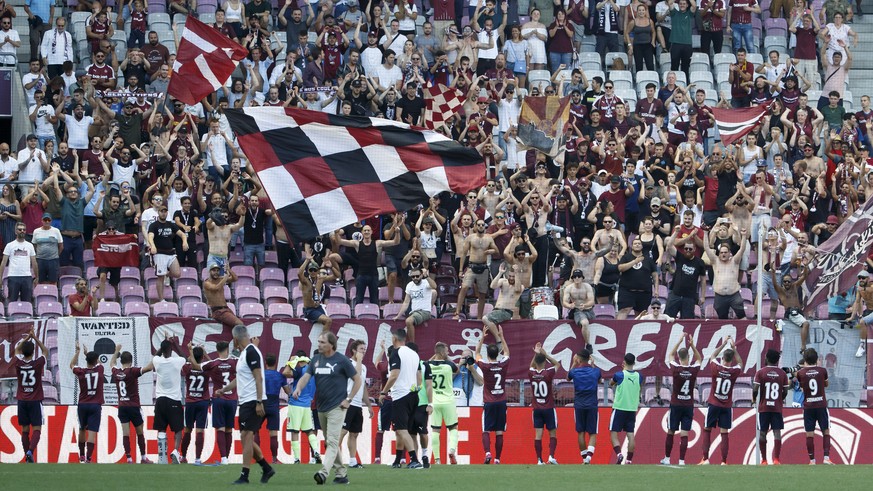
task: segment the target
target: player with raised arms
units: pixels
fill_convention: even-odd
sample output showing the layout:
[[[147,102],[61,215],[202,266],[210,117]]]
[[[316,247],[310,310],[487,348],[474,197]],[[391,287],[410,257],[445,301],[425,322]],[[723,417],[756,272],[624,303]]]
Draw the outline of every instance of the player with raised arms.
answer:
[[[141,408],[139,392],[139,378],[147,372],[144,368],[132,366],[133,362],[133,355],[127,351],[122,352],[122,344],[117,344],[109,365],[112,371],[111,380],[116,386],[118,397],[118,419],[122,426],[123,444],[127,463],[133,463],[130,445],[130,425],[134,425],[140,456],[140,463],[145,464],[153,464],[146,456],[146,443],[143,431],[144,421]],[[119,358],[122,366],[120,368],[115,365]]]
[[[557,447],[557,416],[554,397],[553,381],[560,362],[551,356],[542,348],[542,344],[538,342],[534,348],[534,356],[530,363],[529,378],[532,388],[533,424],[535,431],[534,447],[537,458],[538,465],[543,465],[542,454],[542,438],[544,427],[549,433],[549,456],[547,460],[548,464],[558,465],[555,455]],[[551,366],[545,367],[547,361]]]
[[[573,382],[574,388],[574,410],[576,431],[578,435],[578,444],[584,465],[590,464],[594,454],[596,443],[599,411],[598,407],[597,392],[602,375],[600,368],[596,367],[588,349],[582,349],[573,357],[573,366],[568,372],[567,378]],[[585,438],[586,434],[588,438],[587,443]]]
[[[80,462],[85,463],[92,463],[93,461],[96,438],[100,428],[102,409],[104,402],[104,367],[99,362],[99,354],[95,351],[86,351],[86,367],[77,366],[80,352],[80,343],[76,341],[74,354],[70,362],[70,368],[76,377],[79,388],[78,406],[79,432],[78,438]]]
[[[507,420],[507,398],[505,389],[509,360],[509,349],[501,326],[498,325],[497,342],[501,343],[502,348],[496,343],[488,344],[486,350],[487,360],[478,359],[477,364],[482,371],[484,382],[484,398],[482,444],[485,451],[485,459],[484,464],[490,464],[493,459],[495,464],[499,464],[502,453]],[[489,331],[487,328],[483,328],[475,351],[477,357],[481,357],[481,350],[484,339]],[[496,458],[492,457],[490,439],[491,431],[495,433],[495,448]]]
[[[12,364],[15,368],[18,385],[16,396],[18,422],[21,428],[21,441],[25,454],[25,460],[29,463],[34,463],[34,453],[39,442],[43,420],[42,402],[44,398],[42,380],[46,362],[46,356],[50,353],[43,343],[36,337],[32,328],[15,347],[15,357]],[[38,346],[42,354],[35,356],[35,348]]]
[[[685,465],[685,460],[688,444],[688,434],[692,427],[694,410],[694,392],[696,385],[696,380],[701,367],[699,363],[703,356],[697,349],[690,334],[684,333],[672,350],[669,356],[673,380],[673,388],[670,406],[669,424],[665,444],[665,456],[660,463],[668,466],[671,462],[671,457],[676,431],[680,431],[679,465]],[[679,348],[682,344],[687,342],[688,347]]]
[[[768,465],[767,454],[767,434],[771,428],[774,434],[773,465],[780,465],[782,438],[781,432],[784,427],[783,415],[782,411],[784,402],[790,383],[786,372],[777,366],[781,355],[779,351],[770,348],[766,354],[766,366],[759,370],[754,377],[753,392],[753,400],[758,401],[758,413],[759,443],[762,457],[761,465]]]
[[[726,465],[729,452],[729,431],[732,426],[732,399],[733,391],[736,380],[743,371],[743,365],[742,358],[736,350],[735,343],[729,335],[715,350],[710,357],[708,364],[710,371],[712,389],[708,399],[709,406],[703,433],[703,457],[699,465],[708,465],[711,441],[711,432],[713,428],[718,427],[721,433],[721,443],[722,465]],[[721,360],[717,359],[721,353]]]

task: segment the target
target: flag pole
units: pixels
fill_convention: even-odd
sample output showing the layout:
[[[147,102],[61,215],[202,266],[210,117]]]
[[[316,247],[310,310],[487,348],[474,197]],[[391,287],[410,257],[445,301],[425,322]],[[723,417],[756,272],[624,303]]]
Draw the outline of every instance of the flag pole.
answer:
[[[757,251],[757,261],[758,279],[756,287],[756,298],[757,344],[762,353],[763,351],[763,316],[762,307],[763,285],[764,265],[763,244],[766,239],[767,228],[762,220],[759,225],[759,237]],[[762,459],[759,436],[760,432],[759,423],[757,398],[753,403],[755,414],[755,426],[756,430],[755,439],[755,464],[760,465]],[[760,398],[762,388],[759,387],[758,398]],[[758,360],[760,364],[760,354]]]

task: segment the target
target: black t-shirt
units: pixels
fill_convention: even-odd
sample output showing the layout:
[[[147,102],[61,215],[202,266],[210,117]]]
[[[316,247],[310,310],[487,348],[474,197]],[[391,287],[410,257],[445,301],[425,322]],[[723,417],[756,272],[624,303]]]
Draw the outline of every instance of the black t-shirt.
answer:
[[[351,114],[357,116],[367,116],[371,115],[370,106],[370,99],[366,90],[362,90],[358,96],[354,95],[350,88],[345,92],[345,100],[350,102],[352,105]]]
[[[150,225],[148,231],[150,234],[154,234],[154,244],[159,254],[175,254],[175,250],[173,238],[179,229],[175,224],[168,221],[163,222],[157,221]]]
[[[698,186],[695,180],[691,175],[687,175],[683,173],[681,175],[677,174],[677,178],[682,177],[682,181],[676,181],[680,188],[680,192],[684,198],[686,191],[690,191],[696,193],[698,188]],[[694,176],[702,182],[704,181],[705,176],[703,172],[699,169],[694,172]]]
[[[174,223],[178,217],[179,222],[186,226],[191,227],[191,230],[187,233],[189,245],[191,241],[196,239],[196,235],[193,228],[195,224],[194,221],[196,215],[192,210],[185,214],[182,210],[175,211],[174,216],[173,215]]]
[[[717,173],[717,177],[719,184],[716,200],[716,203],[719,208],[723,208],[725,204],[736,191],[736,187],[739,179],[735,171],[725,171]]]
[[[53,164],[58,164],[63,171],[68,173],[74,171],[74,166],[75,160],[72,153],[68,153],[65,158],[59,155],[53,158],[51,162]]]
[[[665,156],[660,157],[654,156],[648,161],[648,166],[653,179],[653,184],[658,185],[659,181],[663,180],[666,184],[668,180],[667,172],[657,169],[653,169],[652,166],[656,165],[669,171],[675,171],[676,167],[672,161]]]
[[[254,214],[251,209],[247,209],[244,221],[244,244],[255,245],[264,244],[264,226],[266,219],[266,215],[264,211],[258,208]]]
[[[706,267],[702,259],[696,256],[692,256],[691,259],[687,259],[682,253],[676,254],[676,268],[671,287],[671,291],[678,296],[697,298],[699,293],[698,287],[700,277],[705,274]]]
[[[401,118],[403,122],[409,122],[408,118],[410,115],[412,124],[419,125],[420,123],[420,119],[424,109],[424,100],[420,97],[416,97],[411,100],[407,97],[404,97],[397,102],[397,107],[403,109],[402,117]]]
[[[656,271],[656,264],[651,258],[645,257],[643,261],[636,264],[626,271],[620,274],[619,282],[619,286],[631,290],[652,290],[653,284],[652,273]],[[624,264],[633,261],[635,257],[632,252],[628,252],[620,259],[619,264]]]

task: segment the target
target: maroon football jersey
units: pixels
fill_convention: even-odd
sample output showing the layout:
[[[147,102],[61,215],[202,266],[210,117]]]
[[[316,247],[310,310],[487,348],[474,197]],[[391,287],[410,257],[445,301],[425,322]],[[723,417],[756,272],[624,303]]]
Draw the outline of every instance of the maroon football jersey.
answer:
[[[797,372],[797,376],[804,394],[804,408],[824,408],[828,407],[828,402],[825,395],[825,389],[828,378],[827,370],[821,367],[803,367]]]
[[[529,370],[529,379],[531,383],[533,392],[532,405],[533,409],[553,409],[555,406],[553,386],[553,381],[556,371],[556,367],[552,366],[539,371],[531,367]]]
[[[86,70],[87,74],[95,81],[106,81],[110,80],[115,79],[115,74],[114,70],[111,65],[106,64],[99,66],[95,64],[91,64]]]
[[[483,372],[484,385],[483,402],[486,403],[501,402],[506,401],[505,384],[509,358],[506,357],[501,360],[496,362],[492,362],[484,360],[479,360],[477,364]]]
[[[21,401],[42,401],[44,398],[42,383],[43,374],[47,359],[43,356],[35,356],[31,360],[25,361],[23,356],[19,355],[13,359],[13,366],[15,367],[18,381],[18,388],[16,398]]]
[[[754,379],[754,383],[758,388],[758,404],[759,412],[782,412],[784,399],[783,395],[787,389],[789,382],[787,375],[781,368],[773,366],[766,366],[757,372]]]
[[[219,359],[209,361],[202,365],[203,371],[210,379],[212,382],[214,390],[227,386],[230,382],[236,378],[236,366],[237,360],[233,358]],[[228,393],[223,393],[218,397],[228,400],[238,400],[236,389]]]
[[[184,380],[186,394],[185,403],[192,403],[210,399],[209,380],[207,376],[203,370],[195,370],[189,362],[182,369],[182,376]]]
[[[140,405],[138,382],[139,377],[143,375],[141,367],[131,367],[125,368],[113,367],[112,372],[111,381],[117,386],[118,400],[118,406],[135,407],[139,407]]]
[[[79,394],[78,403],[82,404],[86,403],[99,404],[104,404],[104,366],[99,364],[93,367],[73,367],[73,373],[77,376],[80,391]]]
[[[742,368],[739,365],[729,366],[722,365],[719,360],[712,360],[710,367],[711,369],[711,379],[712,385],[710,394],[708,401],[708,405],[728,408],[732,407],[732,397],[734,386],[736,380],[742,372]]]
[[[697,362],[689,366],[681,365],[675,362],[671,362],[673,385],[672,395],[670,404],[677,406],[694,406],[694,390],[696,386],[696,380],[701,367]]]

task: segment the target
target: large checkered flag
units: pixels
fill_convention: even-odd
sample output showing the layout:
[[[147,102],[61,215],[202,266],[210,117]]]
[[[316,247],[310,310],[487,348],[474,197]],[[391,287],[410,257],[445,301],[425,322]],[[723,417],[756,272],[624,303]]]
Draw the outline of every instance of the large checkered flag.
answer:
[[[463,193],[486,184],[483,158],[473,149],[466,148],[434,131],[411,129],[407,124],[376,118],[335,116],[316,111],[276,107],[253,107],[225,111],[241,147],[252,164],[287,232],[296,240],[307,240],[375,215],[409,210],[444,190]]]
[[[425,105],[425,114],[424,123],[427,128],[434,129],[438,129],[454,116],[463,106],[466,98],[464,93],[457,89],[447,87],[441,83],[427,87],[424,91]]]
[[[746,108],[736,109],[732,109],[712,108],[713,116],[714,116],[722,144],[727,146],[740,139],[750,132],[761,121],[768,110],[769,106],[767,103]]]

